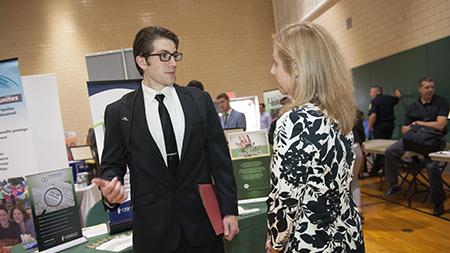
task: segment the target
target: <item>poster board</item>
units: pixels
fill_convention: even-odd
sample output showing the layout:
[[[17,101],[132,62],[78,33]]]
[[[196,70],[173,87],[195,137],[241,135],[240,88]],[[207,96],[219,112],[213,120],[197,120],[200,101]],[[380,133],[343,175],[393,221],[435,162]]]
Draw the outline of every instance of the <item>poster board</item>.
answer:
[[[71,167],[47,172],[39,173],[27,176],[26,177],[29,184],[30,194],[30,200],[32,204],[32,210],[38,245],[39,252],[56,252],[88,241],[82,235],[79,209],[76,202],[75,191]]]
[[[269,192],[269,180],[270,174],[269,169],[271,158],[270,149],[267,134],[267,130],[260,130],[260,131],[233,133],[228,134],[227,137],[237,187],[239,204],[246,203],[265,201]]]

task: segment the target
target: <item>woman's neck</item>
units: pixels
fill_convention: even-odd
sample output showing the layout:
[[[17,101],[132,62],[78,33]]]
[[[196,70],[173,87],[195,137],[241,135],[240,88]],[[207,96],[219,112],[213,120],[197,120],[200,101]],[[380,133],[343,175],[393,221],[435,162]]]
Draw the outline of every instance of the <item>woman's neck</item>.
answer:
[[[25,233],[25,223],[26,222],[22,221],[19,223],[17,224],[19,225],[22,232],[23,233]]]

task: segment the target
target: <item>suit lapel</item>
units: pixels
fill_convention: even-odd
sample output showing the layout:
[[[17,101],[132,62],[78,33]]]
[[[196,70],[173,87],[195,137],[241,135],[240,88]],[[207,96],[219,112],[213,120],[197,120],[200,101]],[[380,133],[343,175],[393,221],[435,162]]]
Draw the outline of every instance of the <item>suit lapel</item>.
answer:
[[[145,108],[143,96],[142,87],[137,90],[135,105],[134,110],[133,128],[137,133],[138,137],[135,138],[142,138],[147,144],[150,148],[149,153],[157,156],[158,164],[149,165],[148,171],[160,172],[163,177],[154,177],[160,180],[161,183],[166,184],[169,182],[173,183],[173,178],[171,177],[160,151],[153,137],[152,136],[148,127],[147,118],[145,112]],[[152,172],[150,175],[155,176]],[[139,143],[139,139],[135,140]]]
[[[189,115],[196,115],[195,106],[190,96],[186,90],[181,88],[177,85],[175,85],[176,90],[183,110],[185,121],[185,128],[181,153],[180,165],[183,164],[183,160],[185,156],[187,150],[187,146],[189,142],[191,136],[192,126],[192,116]]]

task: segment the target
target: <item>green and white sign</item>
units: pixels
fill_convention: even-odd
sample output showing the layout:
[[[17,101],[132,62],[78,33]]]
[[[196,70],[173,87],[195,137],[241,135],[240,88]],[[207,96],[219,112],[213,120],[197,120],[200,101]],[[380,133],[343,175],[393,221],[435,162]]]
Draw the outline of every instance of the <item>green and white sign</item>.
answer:
[[[269,144],[267,134],[267,130],[262,130],[260,131],[233,133],[227,134],[228,143],[231,155],[234,172],[237,186],[239,203],[243,203],[263,201],[265,200],[269,192],[270,161],[271,160]]]
[[[251,202],[264,201],[268,195],[269,191],[269,179],[270,175],[269,171],[271,156],[267,156],[265,157],[261,157],[245,159],[236,160],[232,161],[236,182],[238,194],[238,198],[240,203]]]

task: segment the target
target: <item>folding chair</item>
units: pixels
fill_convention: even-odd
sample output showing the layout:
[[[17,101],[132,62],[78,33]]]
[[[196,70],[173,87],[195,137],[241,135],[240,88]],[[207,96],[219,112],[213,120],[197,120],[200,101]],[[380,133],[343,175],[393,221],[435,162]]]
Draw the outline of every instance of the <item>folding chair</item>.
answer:
[[[428,179],[423,172],[425,165],[424,159],[420,159],[417,154],[410,152],[411,161],[406,161],[402,159],[400,164],[401,168],[406,172],[405,176],[399,173],[401,179],[400,186],[401,188],[405,184],[407,185],[407,189],[406,194],[408,198],[408,207],[411,207],[411,203],[413,195],[421,193],[426,193],[424,200],[424,202],[427,198],[429,193],[430,188]],[[419,190],[419,186],[421,186],[425,189]],[[410,176],[413,178],[409,179],[409,177]]]

